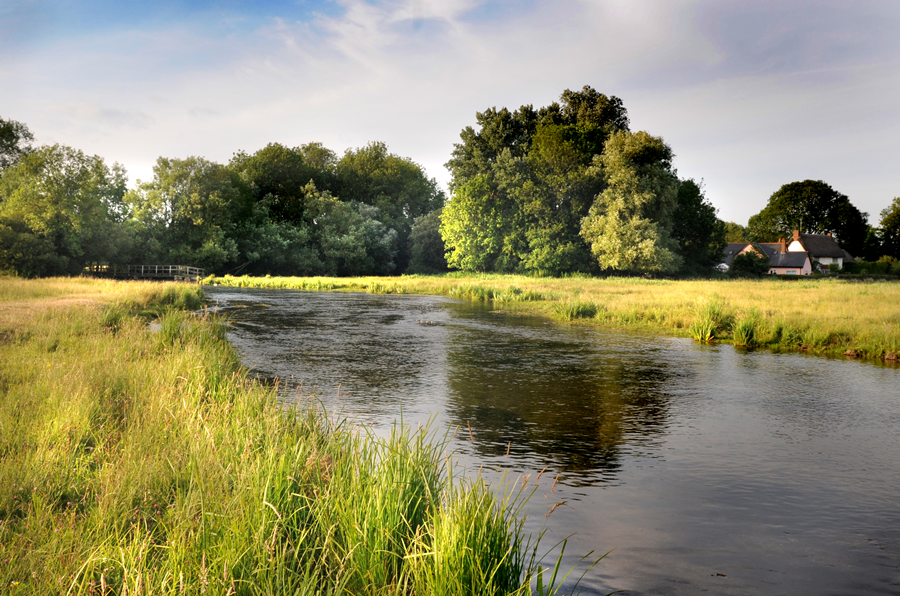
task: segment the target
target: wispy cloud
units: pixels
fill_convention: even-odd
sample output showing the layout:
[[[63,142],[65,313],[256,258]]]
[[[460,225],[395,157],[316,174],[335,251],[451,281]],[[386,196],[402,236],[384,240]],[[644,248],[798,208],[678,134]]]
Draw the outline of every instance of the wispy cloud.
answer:
[[[183,18],[122,20],[85,36],[73,31],[5,58],[10,68],[0,68],[0,99],[6,116],[27,122],[42,141],[59,140],[126,163],[132,174],[146,178],[157,155],[201,154],[225,162],[236,149],[254,150],[272,141],[296,144],[317,140],[337,150],[383,139],[393,151],[420,161],[438,180],[448,180],[443,166],[462,127],[473,124],[475,111],[492,106],[544,105],[557,99],[563,89],[589,85],[624,99],[634,127],[662,135],[675,147],[681,174],[705,179],[710,197],[726,218],[744,221],[782,184],[805,177],[823,177],[867,211],[876,212],[896,194],[896,176],[884,164],[899,157],[892,144],[899,131],[891,106],[900,104],[900,78],[894,66],[900,57],[892,32],[900,27],[900,10],[877,0],[847,3],[834,0],[758,1],[561,0],[555,3],[467,0],[339,0],[335,2],[265,3],[227,12],[208,5],[183,13]]]

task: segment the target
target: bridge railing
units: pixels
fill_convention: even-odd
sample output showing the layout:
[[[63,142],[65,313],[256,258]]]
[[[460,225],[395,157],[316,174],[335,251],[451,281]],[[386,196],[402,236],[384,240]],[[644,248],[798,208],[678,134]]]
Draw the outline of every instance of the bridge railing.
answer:
[[[130,265],[124,266],[93,264],[84,268],[84,274],[106,277],[141,279],[179,279],[196,280],[205,276],[205,270],[201,268],[181,265]]]

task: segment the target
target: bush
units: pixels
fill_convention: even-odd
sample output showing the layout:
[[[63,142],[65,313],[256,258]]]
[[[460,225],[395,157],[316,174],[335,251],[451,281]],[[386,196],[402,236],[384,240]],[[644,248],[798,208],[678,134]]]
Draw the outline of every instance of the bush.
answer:
[[[753,277],[760,277],[768,273],[770,269],[770,263],[768,257],[761,255],[754,251],[749,251],[735,256],[729,269],[729,275],[736,277],[748,276]]]

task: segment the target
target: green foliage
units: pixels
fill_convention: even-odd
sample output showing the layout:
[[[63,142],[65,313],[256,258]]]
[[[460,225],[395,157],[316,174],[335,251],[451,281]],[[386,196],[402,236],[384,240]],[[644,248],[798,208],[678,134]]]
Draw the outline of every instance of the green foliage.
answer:
[[[194,265],[212,271],[220,271],[226,264],[235,262],[239,258],[236,222],[246,216],[251,208],[247,195],[242,192],[237,176],[223,166],[200,157],[192,156],[184,159],[159,158],[153,169],[155,179],[140,184],[125,196],[133,211],[138,235],[136,260]]]
[[[748,242],[747,237],[747,231],[745,227],[733,222],[724,222],[725,239],[727,243],[739,243]]]
[[[265,203],[269,218],[275,223],[296,223],[302,220],[304,211],[305,190],[311,180],[317,188],[334,192],[337,184],[334,168],[337,160],[334,153],[318,144],[310,144],[290,149],[275,142],[251,155],[244,152],[236,153],[227,167],[237,174],[252,194],[255,201]]]
[[[628,119],[620,99],[599,94],[588,86],[580,91],[564,91],[560,104],[554,103],[537,111],[530,106],[523,106],[517,111],[490,109],[475,116],[481,130],[464,129],[447,166],[451,170],[453,196],[442,216],[441,232],[445,240],[450,266],[473,271],[523,271],[540,275],[554,275],[596,269],[584,242],[579,236],[581,222],[593,202],[593,198],[603,187],[603,178],[590,165],[594,155],[601,153],[606,140],[614,131],[627,129]]]
[[[896,258],[900,258],[900,197],[895,197],[890,206],[881,211],[880,216],[881,246],[883,255],[885,255]]]
[[[717,210],[706,198],[702,189],[702,181],[700,185],[691,179],[681,181],[678,187],[677,204],[673,217],[672,237],[678,241],[678,252],[682,259],[683,271],[690,274],[701,274],[708,273],[721,262],[722,254],[727,244],[726,237],[726,224],[717,217]]]
[[[767,205],[762,211],[750,218],[747,231],[750,240],[756,242],[777,242],[779,238],[790,238],[793,230],[818,234],[832,233],[842,248],[855,255],[862,254],[868,229],[866,222],[867,214],[861,212],[851,204],[848,198],[822,181],[805,180],[784,185],[770,197]]]
[[[416,218],[411,229],[409,241],[411,257],[407,273],[440,273],[448,270],[445,254],[446,249],[444,241],[440,234],[441,216],[442,209],[437,209],[425,215]]]
[[[347,150],[342,158],[336,163],[335,170],[338,182],[338,194],[343,201],[360,203],[377,208],[378,220],[396,233],[398,245],[396,271],[406,270],[411,257],[409,237],[415,219],[442,207],[446,198],[433,178],[428,178],[421,167],[410,159],[390,154],[385,143],[373,142],[365,147],[354,150]]]
[[[678,244],[671,236],[673,214],[677,206],[679,182],[672,169],[672,150],[658,137],[653,137],[645,132],[620,132],[612,135],[598,162],[608,186],[596,199],[582,225],[581,234],[589,244],[592,253],[602,268],[616,270],[674,272],[682,265],[682,258],[677,254]]]
[[[31,143],[34,141],[34,136],[25,124],[12,120],[5,120],[0,117],[0,176],[8,168],[18,163],[20,159],[32,151]]]
[[[27,277],[69,274],[78,274],[87,263],[114,261],[128,244],[123,229],[118,224],[127,213],[122,201],[126,183],[126,173],[118,163],[109,168],[99,156],[88,156],[80,151],[61,145],[43,147],[22,157],[18,164],[7,169],[0,180],[0,270],[12,270]]]
[[[750,250],[735,256],[729,268],[729,275],[733,277],[760,277],[767,274],[770,271],[771,267],[768,257],[755,250]]]

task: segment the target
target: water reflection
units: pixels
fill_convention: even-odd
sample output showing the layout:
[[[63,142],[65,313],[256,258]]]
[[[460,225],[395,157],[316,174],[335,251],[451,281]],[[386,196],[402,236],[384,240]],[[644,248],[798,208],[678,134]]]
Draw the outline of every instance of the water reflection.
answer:
[[[621,450],[627,442],[629,449],[648,448],[665,429],[668,416],[668,398],[663,388],[674,373],[666,362],[655,362],[653,350],[621,353],[617,346],[603,346],[592,333],[573,329],[566,333],[548,333],[546,321],[518,316],[513,327],[502,319],[452,328],[447,341],[447,413],[458,424],[472,424],[476,453],[483,457],[510,457],[560,471],[575,484],[612,480],[621,463]]]

